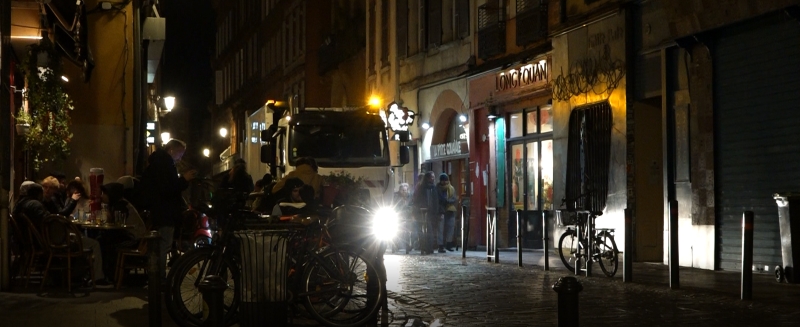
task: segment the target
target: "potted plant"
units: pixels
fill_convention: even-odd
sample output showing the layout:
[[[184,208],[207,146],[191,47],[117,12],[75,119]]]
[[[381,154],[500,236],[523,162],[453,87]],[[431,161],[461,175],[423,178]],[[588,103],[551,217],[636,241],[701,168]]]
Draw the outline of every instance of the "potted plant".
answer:
[[[24,148],[29,151],[33,159],[34,170],[38,171],[42,162],[66,159],[70,153],[69,143],[72,137],[70,130],[70,114],[73,109],[72,101],[65,91],[62,80],[62,61],[52,44],[45,38],[38,44],[30,45],[22,66],[24,71],[27,84],[27,90],[24,95],[28,103],[27,118],[28,127],[25,136]],[[22,117],[21,112],[18,116]]]
[[[18,135],[27,135],[29,130],[32,119],[29,113],[22,108],[21,108],[18,113],[15,117],[16,125],[16,131]]]
[[[358,199],[353,197],[363,185],[363,177],[356,177],[345,171],[335,171],[323,177],[325,183],[323,204],[330,204],[334,203],[343,204],[356,204]]]

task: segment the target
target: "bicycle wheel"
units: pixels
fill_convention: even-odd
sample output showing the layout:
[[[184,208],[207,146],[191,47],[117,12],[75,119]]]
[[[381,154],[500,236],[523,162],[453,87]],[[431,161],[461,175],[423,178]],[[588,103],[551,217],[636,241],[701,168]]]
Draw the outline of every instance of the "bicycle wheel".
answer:
[[[167,278],[167,285],[165,291],[165,303],[168,312],[175,322],[182,327],[198,327],[203,325],[208,315],[208,310],[203,300],[202,295],[198,286],[208,273],[212,254],[212,248],[201,248],[188,252],[175,262]],[[236,315],[238,307],[239,292],[238,285],[240,276],[238,266],[229,258],[223,257],[219,276],[226,280],[228,288],[224,293],[224,306],[225,313],[224,318],[226,325],[230,326],[236,322]]]
[[[618,267],[618,249],[613,237],[609,232],[602,232],[597,234],[596,248],[595,250],[598,257],[601,269],[608,277],[613,277],[617,271]]]
[[[574,265],[577,260],[578,242],[577,232],[573,229],[569,229],[561,235],[559,241],[557,251],[562,262],[567,269],[571,272],[575,272],[575,267]]]
[[[377,276],[378,269],[373,263],[362,255],[347,251],[334,249],[320,255],[320,260],[313,260],[307,267],[304,274],[303,285],[304,293],[300,295],[305,306],[315,320],[327,326],[334,327],[347,327],[362,326],[377,313],[383,293],[383,280]]]

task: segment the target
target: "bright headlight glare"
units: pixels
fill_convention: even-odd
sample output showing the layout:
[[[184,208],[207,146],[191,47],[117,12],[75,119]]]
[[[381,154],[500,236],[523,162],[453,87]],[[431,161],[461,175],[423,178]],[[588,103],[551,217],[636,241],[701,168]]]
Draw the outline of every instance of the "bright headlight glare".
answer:
[[[391,208],[385,208],[378,209],[373,218],[373,234],[380,240],[390,240],[394,238],[397,233],[399,224],[398,222],[399,218],[397,213]]]

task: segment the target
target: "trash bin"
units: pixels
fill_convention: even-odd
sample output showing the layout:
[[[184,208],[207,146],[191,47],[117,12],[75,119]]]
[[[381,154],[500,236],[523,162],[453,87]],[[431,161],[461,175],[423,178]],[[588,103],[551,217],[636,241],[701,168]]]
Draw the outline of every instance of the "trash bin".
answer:
[[[241,281],[239,325],[243,327],[258,326],[287,326],[288,322],[287,273],[287,241],[290,235],[290,230],[247,230],[234,233],[241,245]]]
[[[781,193],[773,196],[777,203],[778,207],[782,259],[783,265],[775,268],[775,274],[777,282],[782,282],[784,279],[790,283],[800,283],[800,269],[796,269],[796,265],[800,263],[800,249],[796,248],[800,245],[800,193]]]

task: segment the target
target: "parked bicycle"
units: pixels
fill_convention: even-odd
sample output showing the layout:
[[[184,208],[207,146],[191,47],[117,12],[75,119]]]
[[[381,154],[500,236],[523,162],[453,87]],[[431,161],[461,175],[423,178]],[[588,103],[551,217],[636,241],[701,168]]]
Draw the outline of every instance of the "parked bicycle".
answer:
[[[567,227],[566,231],[560,236],[557,249],[558,254],[565,267],[574,273],[576,264],[582,270],[587,268],[589,253],[589,235],[592,235],[591,261],[599,263],[601,269],[607,277],[612,277],[616,274],[618,267],[618,256],[619,252],[614,237],[614,228],[595,228],[594,223],[597,216],[602,215],[602,212],[595,212],[579,210],[572,211],[562,210],[556,210],[556,216],[559,224]]]
[[[335,235],[356,230],[350,222],[372,220],[372,213],[364,208],[336,208],[327,222],[312,218],[302,225],[289,223],[271,224],[268,228],[278,228],[290,232],[287,255],[289,301],[294,312],[314,319],[327,326],[340,327],[361,326],[376,315],[380,305],[376,299],[382,298],[385,290],[384,279],[378,276],[385,276],[382,263],[375,262],[376,254],[386,249],[383,242],[370,242],[379,245],[377,249],[368,247],[369,242],[356,242],[354,237]],[[211,246],[191,251],[179,259],[170,271],[165,299],[168,311],[175,321],[185,327],[202,326],[206,312],[198,285],[208,275],[218,275],[228,282],[228,288],[224,293],[224,317],[226,324],[230,325],[236,322],[242,284],[239,260],[239,246],[232,236],[253,213],[245,211],[235,211],[228,220],[228,226],[222,232],[218,240],[214,240]],[[334,244],[332,234],[341,242]]]

